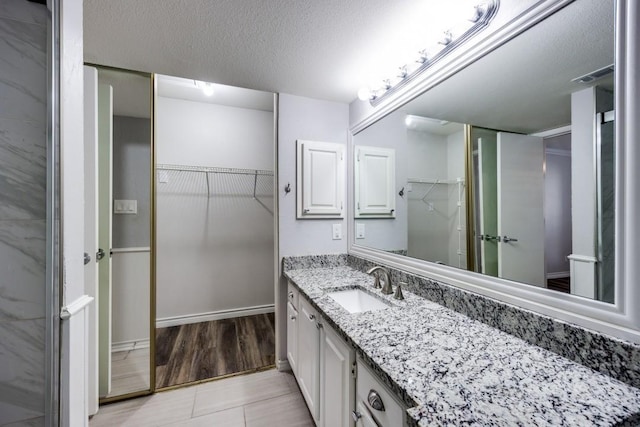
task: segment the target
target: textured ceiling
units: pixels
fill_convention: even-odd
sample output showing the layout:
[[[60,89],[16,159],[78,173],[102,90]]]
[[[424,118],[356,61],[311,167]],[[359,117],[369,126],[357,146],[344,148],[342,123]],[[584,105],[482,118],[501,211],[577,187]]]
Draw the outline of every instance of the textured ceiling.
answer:
[[[84,0],[85,61],[92,63],[176,76],[265,91],[286,93],[348,103],[354,100],[358,89],[374,78],[373,71],[392,66],[393,73],[402,62],[390,58],[403,49],[415,53],[423,42],[425,31],[434,31],[442,24],[433,11],[445,3],[440,0],[331,0],[315,1],[301,0],[138,0]],[[456,0],[457,5],[471,0]]]

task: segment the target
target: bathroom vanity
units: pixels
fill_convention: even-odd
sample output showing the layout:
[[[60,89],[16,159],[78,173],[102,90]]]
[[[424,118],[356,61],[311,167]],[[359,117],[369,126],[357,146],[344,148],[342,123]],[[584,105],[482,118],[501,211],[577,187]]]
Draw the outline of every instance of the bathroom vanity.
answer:
[[[285,259],[284,273],[288,280],[288,358],[306,402],[317,426],[483,425],[632,425],[640,421],[640,389],[608,376],[417,295],[410,289],[403,289],[405,300],[398,300],[373,288],[373,280],[353,256],[342,256],[330,264],[307,262],[314,257]],[[371,310],[351,313],[329,295],[335,291],[359,289],[381,302],[384,306]]]

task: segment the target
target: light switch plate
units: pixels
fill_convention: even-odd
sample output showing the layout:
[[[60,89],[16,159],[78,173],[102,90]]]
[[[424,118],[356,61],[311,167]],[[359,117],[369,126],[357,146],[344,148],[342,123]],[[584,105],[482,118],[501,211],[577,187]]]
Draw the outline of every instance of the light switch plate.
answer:
[[[363,223],[356,223],[356,239],[364,239],[365,237],[365,224]]]
[[[137,214],[137,200],[114,200],[114,207],[113,214]]]
[[[342,224],[338,224],[340,223],[336,224],[333,224],[332,227],[332,239],[335,240],[341,240],[342,238]]]

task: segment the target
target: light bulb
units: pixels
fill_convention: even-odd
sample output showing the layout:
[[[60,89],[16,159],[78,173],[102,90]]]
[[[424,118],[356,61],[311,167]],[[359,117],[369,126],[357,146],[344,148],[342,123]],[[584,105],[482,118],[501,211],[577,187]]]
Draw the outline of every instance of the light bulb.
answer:
[[[208,96],[212,96],[214,93],[214,89],[212,84],[211,83],[207,83],[205,82],[202,87],[202,92],[203,90],[204,95]]]
[[[357,95],[359,100],[364,101],[370,100],[371,94],[371,93],[368,87],[363,87],[359,89]]]

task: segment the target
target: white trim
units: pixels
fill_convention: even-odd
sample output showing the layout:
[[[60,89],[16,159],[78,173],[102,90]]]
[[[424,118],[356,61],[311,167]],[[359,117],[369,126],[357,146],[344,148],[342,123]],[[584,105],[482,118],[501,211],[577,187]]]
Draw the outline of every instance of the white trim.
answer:
[[[561,271],[559,272],[547,273],[546,278],[548,279],[552,279],[565,278],[570,277],[570,271]]]
[[[60,319],[66,320],[70,318],[84,310],[94,299],[94,298],[87,295],[83,295],[71,303],[62,308],[60,314]]]
[[[150,347],[150,341],[147,337],[147,339],[133,340],[124,341],[115,343],[112,343],[111,352],[113,353],[123,351],[129,351],[148,348]]]
[[[568,126],[564,126],[535,133],[531,134],[531,136],[534,136],[544,138],[549,138],[563,135],[570,134],[571,132],[571,125],[566,125]]]
[[[210,312],[160,318],[156,320],[156,328],[163,328],[216,320],[254,315],[274,312],[275,308],[274,304],[269,304],[260,306],[248,307]]]
[[[575,254],[571,254],[567,256],[567,260],[585,263],[597,263],[598,261],[596,257],[590,256]]]
[[[112,254],[121,253],[135,253],[150,252],[150,247],[129,247],[125,248],[112,248],[111,251]]]
[[[545,150],[545,155],[554,155],[558,156],[571,157],[571,151],[569,150],[565,150],[548,148],[546,149]]]
[[[281,372],[286,371],[291,371],[292,369],[290,364],[288,360],[286,359],[284,360],[277,360],[276,365],[277,370]]]

